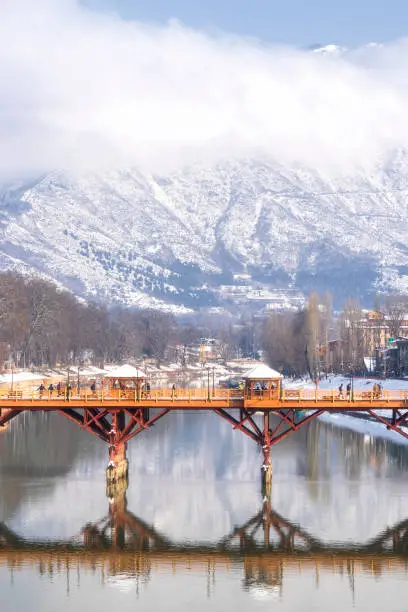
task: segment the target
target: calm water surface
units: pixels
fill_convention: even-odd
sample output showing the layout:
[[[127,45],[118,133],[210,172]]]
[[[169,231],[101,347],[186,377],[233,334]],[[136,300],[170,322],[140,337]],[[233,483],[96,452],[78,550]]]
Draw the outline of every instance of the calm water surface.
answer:
[[[183,415],[167,416],[148,433],[130,443],[129,454],[131,474],[129,488],[110,499],[106,498],[104,469],[108,458],[105,445],[59,416],[21,418],[0,434],[0,611],[9,612],[131,611],[243,610],[406,611],[408,595],[408,446],[386,442],[316,422],[277,445],[273,451],[274,478],[271,505],[261,503],[259,480],[261,458],[255,444],[212,415]]]

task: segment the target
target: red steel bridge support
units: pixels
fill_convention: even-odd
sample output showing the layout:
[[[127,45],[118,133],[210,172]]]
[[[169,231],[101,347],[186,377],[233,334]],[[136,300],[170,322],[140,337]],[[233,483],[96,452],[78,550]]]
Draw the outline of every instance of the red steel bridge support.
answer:
[[[127,406],[123,408],[70,407],[51,409],[49,405],[42,409],[38,407],[34,410],[30,407],[20,409],[0,409],[0,427],[4,427],[9,422],[24,412],[38,412],[42,410],[46,412],[57,412],[108,444],[109,452],[109,462],[106,470],[107,488],[113,487],[123,479],[127,481],[128,475],[128,462],[126,454],[128,440],[147,430],[157,421],[169,412],[169,409],[158,410],[152,415],[149,408],[136,408]]]
[[[262,410],[263,427],[261,429],[254,419],[257,410],[241,409],[239,420],[224,410],[219,410],[215,412],[227,420],[232,424],[234,429],[238,429],[256,442],[262,450],[263,458],[263,463],[261,467],[262,494],[270,499],[272,483],[272,475],[273,471],[272,466],[271,452],[272,446],[276,444],[285,437],[299,430],[299,429],[324,412],[323,410],[315,410],[306,415],[297,409],[279,410],[266,409]]]

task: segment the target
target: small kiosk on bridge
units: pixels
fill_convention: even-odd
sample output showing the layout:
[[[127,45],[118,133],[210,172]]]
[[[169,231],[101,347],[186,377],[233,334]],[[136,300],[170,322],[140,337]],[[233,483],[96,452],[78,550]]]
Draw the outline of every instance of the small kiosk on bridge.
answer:
[[[282,382],[282,375],[265,364],[261,363],[247,372],[243,377],[245,381],[245,397],[249,399],[258,396],[265,396],[272,399],[279,399],[281,394]]]
[[[145,389],[146,385],[146,374],[141,370],[128,364],[124,364],[105,375],[104,380],[107,384],[107,391],[115,394],[120,392],[120,396],[127,397],[128,393],[134,394],[136,391],[137,399],[141,398],[142,393]]]

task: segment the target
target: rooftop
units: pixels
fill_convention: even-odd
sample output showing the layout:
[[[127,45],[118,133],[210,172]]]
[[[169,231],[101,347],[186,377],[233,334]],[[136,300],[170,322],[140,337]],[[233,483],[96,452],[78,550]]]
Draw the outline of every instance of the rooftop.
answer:
[[[243,377],[244,379],[253,380],[268,380],[273,379],[282,378],[282,375],[277,371],[262,363],[246,372]]]
[[[107,374],[106,373],[105,378],[111,378],[118,379],[122,378],[126,379],[141,378],[146,378],[146,374],[140,369],[135,367],[128,364],[125,364],[121,366],[112,370]]]

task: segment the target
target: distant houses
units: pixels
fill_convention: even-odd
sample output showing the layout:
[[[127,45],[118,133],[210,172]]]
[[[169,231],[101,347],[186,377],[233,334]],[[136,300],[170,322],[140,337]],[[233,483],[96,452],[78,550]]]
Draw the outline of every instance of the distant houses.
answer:
[[[373,356],[374,368],[374,372],[378,375],[385,377],[404,377],[408,376],[408,313],[400,312],[392,312],[388,314],[376,311],[369,311],[360,322],[360,327],[364,332],[366,351]]]
[[[400,337],[393,340],[385,347],[378,347],[375,351],[375,372],[379,375],[385,377],[408,377],[408,338],[404,338]]]

